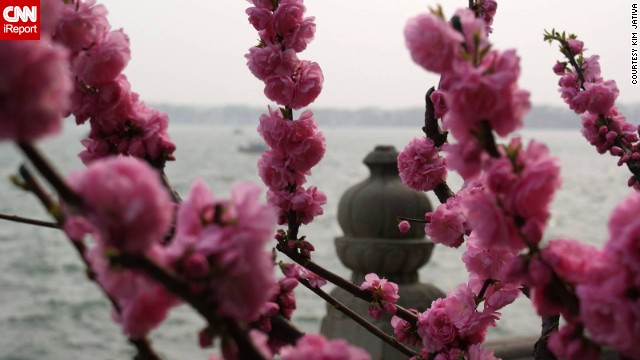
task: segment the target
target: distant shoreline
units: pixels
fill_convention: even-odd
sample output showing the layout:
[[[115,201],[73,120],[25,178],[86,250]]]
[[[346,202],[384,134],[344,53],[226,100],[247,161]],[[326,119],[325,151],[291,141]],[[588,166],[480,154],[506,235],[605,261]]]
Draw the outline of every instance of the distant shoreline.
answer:
[[[392,110],[371,108],[366,108],[353,110],[343,109],[319,108],[313,110],[316,120],[324,127],[391,126],[410,127],[421,126],[424,115],[424,110],[419,108],[397,109]],[[151,104],[155,107],[167,113],[171,123],[184,124],[206,124],[244,127],[245,126],[255,126],[261,114],[267,109],[247,106],[226,106],[208,107],[165,104]],[[544,105],[533,106],[533,108],[525,118],[525,129],[581,129],[580,117],[566,107],[560,107]],[[640,104],[633,105],[623,105],[619,107],[629,122],[636,124],[640,123]]]

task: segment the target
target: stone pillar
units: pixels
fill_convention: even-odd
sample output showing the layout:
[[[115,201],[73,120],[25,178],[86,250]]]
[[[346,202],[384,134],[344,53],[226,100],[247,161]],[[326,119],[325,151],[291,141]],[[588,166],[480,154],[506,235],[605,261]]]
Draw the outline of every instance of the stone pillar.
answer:
[[[364,164],[370,168],[370,177],[348,189],[341,198],[338,209],[338,221],[345,235],[335,239],[338,256],[344,265],[353,271],[350,279],[356,284],[361,284],[366,274],[373,272],[398,284],[400,297],[399,304],[406,308],[413,308],[423,312],[437,298],[446,295],[434,285],[419,283],[418,269],[428,262],[434,246],[432,242],[426,239],[423,226],[415,225],[405,234],[398,232],[396,217],[401,216],[420,218],[432,208],[425,194],[411,190],[401,183],[397,167],[397,150],[392,146],[378,146],[364,158]],[[404,355],[375,337],[331,306],[327,306],[327,314],[321,325],[321,333],[330,338],[343,338],[355,345],[365,348],[371,355],[373,360],[407,359]],[[385,313],[380,319],[375,320],[368,313],[368,303],[354,297],[340,288],[336,288],[331,293],[335,298],[375,324],[389,334],[393,334],[389,315]]]

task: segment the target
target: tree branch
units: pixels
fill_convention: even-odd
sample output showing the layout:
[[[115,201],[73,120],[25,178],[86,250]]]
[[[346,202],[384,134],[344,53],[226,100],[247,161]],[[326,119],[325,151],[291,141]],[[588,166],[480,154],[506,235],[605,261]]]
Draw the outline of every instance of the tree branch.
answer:
[[[362,317],[333,297],[319,288],[311,286],[306,279],[300,279],[299,282],[320,297],[337,310],[341,312],[353,320],[375,336],[404,354],[405,355],[411,357],[418,357],[421,355],[398,341],[394,337],[389,335]]]
[[[0,219],[5,220],[37,226],[49,228],[59,229],[60,228],[57,223],[39,220],[12,215],[0,214]]]

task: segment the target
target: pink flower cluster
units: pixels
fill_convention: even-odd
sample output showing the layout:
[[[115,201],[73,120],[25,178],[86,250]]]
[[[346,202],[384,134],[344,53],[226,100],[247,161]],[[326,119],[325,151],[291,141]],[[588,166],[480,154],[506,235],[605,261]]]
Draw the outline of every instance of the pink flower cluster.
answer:
[[[471,191],[462,198],[461,204],[469,226],[475,233],[482,247],[512,251],[517,251],[539,243],[549,216],[549,207],[555,192],[561,184],[557,159],[551,156],[546,146],[533,140],[524,148],[519,138],[515,138],[502,152],[502,157],[492,158],[484,165],[485,169],[481,181],[483,186]]]
[[[269,110],[269,114],[261,115],[258,131],[265,140],[270,149],[262,155],[258,162],[259,174],[269,189],[267,196],[268,202],[279,210],[278,224],[289,224],[289,215],[294,213],[296,222],[308,225],[316,216],[323,214],[322,206],[326,203],[326,196],[313,185],[305,189],[302,185],[306,182],[306,175],[310,174],[310,169],[320,161],[325,152],[325,140],[323,134],[318,130],[312,111],[306,111],[301,114],[299,119],[294,121],[285,119],[280,109]]]
[[[432,212],[425,214],[425,220],[427,223],[425,226],[425,232],[433,242],[447,246],[457,248],[464,242],[464,236],[469,229],[466,224],[466,218],[460,205],[460,196],[455,196],[450,198],[444,203],[440,205]]]
[[[415,62],[426,69],[442,75],[439,91],[435,102],[437,106],[437,115],[442,115],[444,129],[449,129],[462,145],[485,141],[481,134],[480,127],[487,124],[501,136],[505,136],[522,126],[523,116],[530,108],[529,93],[518,88],[517,81],[520,72],[519,59],[513,50],[502,52],[490,49],[490,45],[487,39],[486,22],[476,17],[472,10],[462,9],[456,12],[453,20],[448,22],[444,20],[441,13],[424,14],[410,20],[405,29],[406,44]],[[463,151],[453,151],[448,154],[453,165],[462,161],[456,157],[463,156]],[[496,10],[487,2],[487,14],[493,14]]]
[[[85,234],[91,234],[95,243],[85,255],[98,282],[104,290],[117,304],[118,311],[114,311],[114,319],[121,325],[126,335],[133,338],[141,338],[163,321],[171,307],[180,302],[164,286],[159,284],[140,271],[111,267],[106,254],[123,253],[146,256],[162,266],[169,266],[165,250],[162,245],[164,238],[170,227],[173,213],[173,205],[157,173],[147,164],[137,159],[122,157],[113,157],[94,162],[84,170],[73,174],[69,178],[69,182],[74,191],[82,197],[82,215],[68,214],[65,230],[73,240],[81,241]]]
[[[619,93],[616,83],[612,80],[604,80],[601,75],[601,68],[599,62],[599,55],[594,55],[584,58],[584,43],[571,34],[567,40],[564,34],[554,32],[545,34],[545,39],[549,41],[560,41],[562,53],[567,57],[568,62],[557,62],[552,69],[560,78],[559,83],[559,91],[564,101],[578,114],[582,114],[582,135],[602,154],[608,152],[614,156],[619,157],[618,165],[633,162],[630,168],[635,167],[640,159],[639,140],[637,128],[628,122],[615,106],[615,102]],[[640,183],[634,173],[627,184],[639,191]]]
[[[404,184],[415,190],[422,191],[429,191],[434,189],[447,178],[446,160],[439,155],[439,149],[434,146],[433,140],[423,137],[413,139],[398,156],[397,161],[400,176]]]
[[[479,351],[478,347],[484,340],[488,327],[494,326],[499,314],[497,313],[495,308],[486,303],[482,311],[477,310],[479,302],[469,286],[463,283],[454,291],[448,293],[446,298],[436,299],[428,310],[418,315],[417,332],[422,340],[423,350],[434,355],[436,359],[475,358],[470,353]],[[492,353],[485,350],[483,359],[495,359]]]
[[[37,41],[0,41],[0,101],[0,140],[29,141],[60,132],[63,115],[69,110],[71,93],[73,88],[69,66],[69,51],[52,40],[51,24],[59,19],[62,2],[48,1],[41,11],[43,15],[41,39]]]
[[[569,359],[589,358],[596,359],[599,351],[591,341],[613,348],[627,358],[637,358],[636,342],[640,337],[640,302],[637,297],[640,292],[640,248],[637,240],[640,235],[640,222],[637,217],[640,206],[640,195],[633,193],[617,206],[612,214],[608,224],[610,237],[602,250],[568,240],[557,240],[543,256],[556,272],[574,286],[579,302],[579,316],[565,316],[568,325],[553,337],[551,344],[553,350],[559,355],[565,356]],[[588,332],[590,339],[585,337],[582,328]]]
[[[174,206],[156,171],[138,159],[126,157],[113,157],[92,162],[86,170],[73,174],[69,183],[82,199],[82,217],[69,212],[65,230],[75,240],[80,242],[85,234],[91,234],[95,244],[91,247],[87,256],[97,280],[118,306],[118,312],[113,315],[122,325],[126,334],[135,338],[141,337],[162,321],[171,307],[179,302],[166,288],[139,271],[110,265],[108,258],[124,254],[146,257],[161,267],[175,274],[193,296],[203,299],[210,308],[214,316],[228,318],[245,325],[258,319],[276,293],[271,254],[265,247],[270,240],[276,218],[271,208],[258,202],[260,189],[251,183],[238,183],[231,188],[231,200],[216,200],[202,182],[195,182],[187,199],[178,208],[174,236],[168,243],[166,237],[171,225]],[[281,295],[279,305],[286,310],[286,295]],[[291,291],[291,286],[282,285],[286,293]]]
[[[314,334],[308,334],[298,340],[295,347],[284,349],[282,353],[282,359],[287,360],[370,360],[370,356],[362,349],[357,347],[351,346],[345,341],[340,339],[330,340],[326,340],[323,336]]]
[[[254,75],[265,83],[264,93],[271,100],[283,106],[294,109],[300,109],[312,103],[317,97],[321,91],[324,78],[318,63],[298,59],[297,54],[305,49],[308,43],[312,41],[315,33],[314,17],[303,17],[306,10],[302,0],[286,0],[274,1],[252,0],[253,6],[246,10],[250,22],[259,33],[261,40],[259,45],[250,49],[246,55],[248,67]]]
[[[131,86],[122,72],[130,60],[129,37],[121,30],[112,30],[106,17],[107,11],[103,5],[97,5],[95,0],[80,0],[67,3],[62,10],[62,16],[55,25],[54,40],[67,48],[71,55],[71,75],[75,82],[70,112],[75,115],[77,124],[82,124],[89,119],[91,126],[89,137],[82,142],[86,149],[79,155],[85,164],[110,154],[122,154],[143,158],[157,167],[162,167],[167,160],[172,160],[175,147],[168,135],[168,120],[165,114],[144,104],[136,93],[131,91]]]
[[[99,235],[99,242],[103,249],[114,248],[125,253],[143,254],[155,244],[160,244],[171,225],[173,213],[173,204],[156,171],[146,164],[134,158],[118,157],[111,157],[93,163],[84,170],[71,174],[68,180],[71,187],[82,199],[83,216],[95,229]]]
[[[202,181],[196,181],[187,198],[180,206],[177,216],[175,235],[166,249],[169,261],[184,281],[189,283],[193,294],[205,298],[215,311],[217,316],[230,318],[242,324],[257,320],[266,302],[270,300],[276,291],[271,254],[265,247],[270,240],[275,223],[275,216],[269,207],[258,202],[260,190],[257,186],[249,183],[238,183],[231,188],[231,200],[216,200]]]
[[[368,291],[371,293],[373,299],[369,305],[369,314],[376,319],[380,318],[383,309],[391,315],[395,314],[397,309],[396,304],[399,298],[398,291],[398,285],[385,279],[380,279],[377,274],[372,273],[365,275],[365,281],[361,284],[360,289]]]

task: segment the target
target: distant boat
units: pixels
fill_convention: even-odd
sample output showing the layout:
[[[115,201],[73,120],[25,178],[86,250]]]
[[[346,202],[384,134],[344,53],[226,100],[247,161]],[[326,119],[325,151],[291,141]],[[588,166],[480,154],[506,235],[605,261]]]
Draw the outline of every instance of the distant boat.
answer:
[[[257,142],[252,142],[248,144],[238,146],[238,151],[246,153],[260,153],[264,152],[268,149],[267,145],[263,142],[259,142],[255,141]]]

